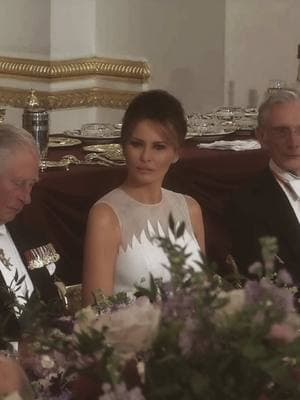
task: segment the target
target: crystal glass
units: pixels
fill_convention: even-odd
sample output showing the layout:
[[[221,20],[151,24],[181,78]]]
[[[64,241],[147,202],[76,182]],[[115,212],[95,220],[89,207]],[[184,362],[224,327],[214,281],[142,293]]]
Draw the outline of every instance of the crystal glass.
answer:
[[[272,79],[268,81],[270,82],[269,83],[267,91],[268,95],[270,95],[274,93],[279,90],[286,88],[287,86],[286,82],[282,80],[278,79]]]
[[[81,132],[82,136],[86,136],[99,137],[99,138],[104,137],[108,137],[112,136],[115,130],[112,123],[87,123],[87,124],[83,124],[81,127]]]
[[[282,89],[286,87],[286,82],[282,80],[278,79],[271,79],[269,82],[269,86],[268,86],[271,90],[272,88],[275,89]]]
[[[39,150],[40,158],[40,166],[41,172],[45,170],[47,166],[47,161],[48,145],[49,139],[48,132],[43,130],[37,130],[35,133],[35,138],[37,146]]]
[[[218,107],[215,112],[216,117],[221,120],[226,121],[230,121],[238,119],[243,117],[245,113],[244,109],[241,107],[225,106],[221,106],[223,107]]]

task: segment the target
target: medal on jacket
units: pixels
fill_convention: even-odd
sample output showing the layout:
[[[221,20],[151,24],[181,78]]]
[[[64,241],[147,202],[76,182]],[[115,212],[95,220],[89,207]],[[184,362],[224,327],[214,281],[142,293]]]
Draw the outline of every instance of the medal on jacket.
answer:
[[[55,263],[60,257],[51,243],[48,243],[48,244],[31,249],[25,252],[24,254],[27,264],[28,268],[31,270],[44,267],[52,263]]]
[[[10,271],[11,271],[11,270],[10,266],[11,267],[13,266],[10,261],[10,258],[6,257],[3,249],[1,247],[0,250],[0,260],[5,267]]]

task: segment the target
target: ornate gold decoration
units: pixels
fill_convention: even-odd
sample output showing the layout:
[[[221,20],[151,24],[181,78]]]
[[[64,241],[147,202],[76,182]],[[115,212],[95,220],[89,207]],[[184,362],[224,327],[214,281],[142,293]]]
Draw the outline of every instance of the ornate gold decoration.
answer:
[[[98,76],[139,81],[143,82],[150,78],[150,70],[149,65],[145,62],[141,61],[114,59],[97,57],[73,59],[74,60],[54,61],[49,61],[28,59],[5,57],[0,57],[0,75],[11,76],[15,78],[25,78],[51,80],[60,80],[72,78],[86,78],[94,76]]]
[[[30,94],[27,100],[27,108],[31,109],[39,107],[39,101],[36,95],[36,90],[32,89],[31,88]]]
[[[98,86],[93,88],[76,89],[52,92],[40,91],[36,91],[35,93],[39,100],[39,105],[43,108],[51,110],[52,109],[58,109],[84,107],[95,107],[99,106],[104,107],[125,109],[133,97],[137,95],[138,92],[99,88]],[[4,87],[0,87],[0,104],[2,105],[20,108],[25,108],[27,103],[30,90],[19,89]]]

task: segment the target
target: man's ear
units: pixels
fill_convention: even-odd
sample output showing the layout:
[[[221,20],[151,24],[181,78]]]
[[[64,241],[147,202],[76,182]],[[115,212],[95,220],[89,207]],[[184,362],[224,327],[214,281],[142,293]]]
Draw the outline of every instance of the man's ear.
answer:
[[[267,149],[268,147],[268,142],[267,129],[262,127],[258,127],[260,128],[256,128],[255,132],[255,136],[257,140],[258,140],[261,145],[262,148]]]

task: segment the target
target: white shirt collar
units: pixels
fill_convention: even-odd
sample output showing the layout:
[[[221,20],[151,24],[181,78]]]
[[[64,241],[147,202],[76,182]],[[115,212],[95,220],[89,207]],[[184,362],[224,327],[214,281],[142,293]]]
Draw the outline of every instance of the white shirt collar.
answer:
[[[271,159],[269,165],[271,170],[274,174],[276,178],[280,180],[283,184],[285,184],[295,199],[300,199],[300,176],[297,176],[289,172],[284,170],[281,168]]]
[[[7,229],[5,225],[6,224],[0,224],[0,235],[6,235],[7,233]]]

